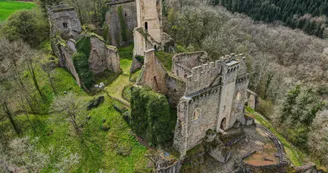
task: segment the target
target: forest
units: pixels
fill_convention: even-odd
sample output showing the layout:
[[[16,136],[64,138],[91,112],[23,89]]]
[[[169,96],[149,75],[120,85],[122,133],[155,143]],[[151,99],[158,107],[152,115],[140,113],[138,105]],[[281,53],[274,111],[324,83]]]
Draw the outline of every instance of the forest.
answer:
[[[212,0],[212,5],[217,5],[219,4],[225,7],[232,12],[237,12],[246,14],[256,21],[262,21],[268,23],[272,23],[277,21],[281,21],[284,25],[290,27],[294,29],[297,28],[302,30],[308,34],[316,36],[322,38],[327,38],[327,26],[328,22],[327,18],[328,14],[328,0],[310,0],[306,1],[300,0],[257,0],[259,1],[251,0]]]

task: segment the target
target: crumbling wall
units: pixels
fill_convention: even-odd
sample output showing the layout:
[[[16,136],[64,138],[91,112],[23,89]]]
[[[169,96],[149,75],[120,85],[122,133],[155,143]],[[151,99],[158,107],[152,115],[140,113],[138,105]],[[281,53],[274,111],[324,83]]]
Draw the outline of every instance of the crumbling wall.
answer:
[[[190,53],[186,53],[176,54],[172,59],[173,63],[172,64],[172,72],[176,75],[182,78],[187,78],[187,76],[191,75],[191,68],[198,66],[199,66],[208,62],[208,54],[205,52],[194,52]]]
[[[176,107],[178,105],[180,98],[184,95],[186,87],[186,83],[181,79],[179,77],[172,75],[174,74],[169,74],[166,79],[167,88],[168,90],[166,95],[168,96],[169,102],[172,106]]]
[[[155,49],[151,49],[145,52],[144,61],[144,65],[142,71],[141,77],[137,82],[138,85],[147,86],[151,88],[155,91],[159,92],[163,94],[166,94],[168,90],[166,82],[166,78],[168,75],[165,69],[161,63],[159,62],[155,56]]]
[[[194,67],[199,66],[208,62],[208,55],[206,52],[200,51],[202,52],[192,52],[176,54],[172,59],[173,63],[172,64],[172,72],[176,74],[177,76],[176,70],[179,70],[175,68],[178,65],[182,65],[190,69],[191,69]],[[178,76],[180,76],[179,74]]]
[[[79,36],[82,31],[81,23],[76,12],[73,8],[69,7],[65,4],[59,4],[61,5],[53,6],[49,6],[47,7],[50,24],[51,29],[51,33],[53,36],[57,34],[66,39],[73,38],[75,39],[79,37]]]
[[[81,82],[78,74],[75,68],[72,58],[71,59],[72,55],[76,52],[75,44],[74,40],[70,40],[66,41],[66,44],[61,43],[58,43],[55,45],[56,49],[55,48],[56,53],[55,53],[59,58],[60,56],[60,66],[63,67],[64,67],[72,74],[76,81],[79,86],[81,87]]]
[[[117,47],[121,46],[126,45],[133,42],[133,31],[136,26],[137,28],[137,13],[136,4],[135,0],[115,0],[108,3],[109,9],[109,10],[106,14],[106,21],[108,29],[109,35],[110,44],[115,46]],[[120,18],[119,13],[119,8],[122,8],[122,11],[126,28],[127,37],[127,41],[123,41],[121,36],[122,30]]]
[[[120,70],[120,59],[119,57],[117,48],[110,46],[106,45],[103,40],[102,40],[95,36],[91,36],[90,40],[91,44],[91,51],[89,59],[89,65],[91,70],[94,74],[98,74],[104,72],[105,70],[109,70],[116,73],[121,71]]]

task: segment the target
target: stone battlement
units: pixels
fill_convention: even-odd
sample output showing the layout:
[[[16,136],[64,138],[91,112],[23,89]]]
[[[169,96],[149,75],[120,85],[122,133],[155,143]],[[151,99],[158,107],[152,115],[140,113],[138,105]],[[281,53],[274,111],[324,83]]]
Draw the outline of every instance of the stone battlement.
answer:
[[[191,94],[199,91],[205,88],[211,87],[212,86],[221,84],[222,78],[223,64],[224,64],[222,60],[218,60],[214,62],[211,62],[194,67],[191,70],[191,74],[185,78],[187,82],[186,94]]]

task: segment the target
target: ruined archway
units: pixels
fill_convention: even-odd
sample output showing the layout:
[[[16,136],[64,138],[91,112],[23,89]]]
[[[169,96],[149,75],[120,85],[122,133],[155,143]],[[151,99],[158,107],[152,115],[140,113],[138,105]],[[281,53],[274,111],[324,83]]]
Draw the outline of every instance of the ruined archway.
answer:
[[[225,130],[226,130],[226,118],[223,118],[221,122],[220,129]]]

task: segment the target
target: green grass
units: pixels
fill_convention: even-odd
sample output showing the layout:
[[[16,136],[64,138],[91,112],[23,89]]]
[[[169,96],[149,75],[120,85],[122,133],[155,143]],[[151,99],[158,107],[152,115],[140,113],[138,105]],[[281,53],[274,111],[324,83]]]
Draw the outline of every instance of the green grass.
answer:
[[[83,132],[84,142],[74,135],[71,124],[67,121],[61,118],[58,114],[42,115],[27,115],[32,123],[30,123],[25,115],[18,115],[15,118],[23,132],[22,136],[29,136],[33,138],[39,137],[39,141],[37,146],[37,150],[45,152],[45,148],[49,149],[52,147],[56,149],[51,161],[53,165],[58,161],[64,159],[56,152],[61,148],[65,148],[71,153],[77,153],[81,158],[78,164],[68,172],[98,172],[100,169],[106,172],[122,172],[126,173],[141,172],[151,172],[146,167],[149,160],[144,156],[148,149],[139,143],[120,113],[116,111],[113,105],[122,105],[121,103],[110,98],[105,95],[105,102],[99,107],[87,112],[91,118],[84,128]],[[57,91],[59,95],[63,95],[65,91],[70,91],[76,94],[82,99],[88,101],[94,98],[79,88],[74,79],[65,69],[60,68],[56,68],[52,73],[53,80]],[[36,71],[40,87],[47,96],[48,102],[42,106],[49,108],[55,96],[53,94],[45,72],[44,73],[39,67]],[[1,131],[12,138],[16,136],[8,122],[0,124]],[[114,87],[124,87],[124,82],[129,83],[129,75],[122,75],[115,82]],[[125,73],[132,61],[123,58],[121,61],[123,69]],[[108,132],[101,129],[104,119],[111,129]],[[56,172],[50,164],[41,172]],[[24,79],[28,81],[29,77],[26,73]],[[34,131],[32,127],[36,127],[36,134]],[[110,84],[109,88],[113,87]]]
[[[171,71],[172,65],[172,60],[173,54],[168,53],[164,52],[159,51],[161,52],[156,52],[155,54],[158,59],[163,65],[167,70]]]
[[[36,5],[36,4],[29,2],[20,2],[12,1],[0,0],[0,23],[6,21],[10,15],[16,11],[23,10],[27,10],[32,9],[37,6]]]
[[[131,59],[132,61],[133,53],[134,45],[132,44],[124,47],[120,47],[119,50],[119,54],[121,59],[126,59],[124,58]]]
[[[278,133],[270,123],[262,116],[249,107],[246,107],[246,112],[250,114],[256,121],[267,128],[272,132],[274,133],[284,146],[288,157],[295,166],[301,166],[304,164],[303,159],[304,153],[303,153],[300,151],[290,143],[284,137]]]

